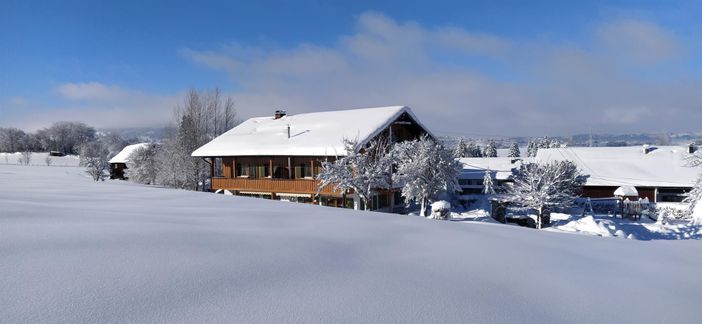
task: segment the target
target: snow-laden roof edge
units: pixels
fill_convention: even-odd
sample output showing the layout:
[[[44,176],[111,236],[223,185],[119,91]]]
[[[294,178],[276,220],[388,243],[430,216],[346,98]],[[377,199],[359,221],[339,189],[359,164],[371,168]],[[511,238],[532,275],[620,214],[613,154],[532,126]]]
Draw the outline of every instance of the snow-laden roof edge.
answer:
[[[320,156],[345,155],[341,134],[345,138],[356,137],[358,141],[358,149],[366,144],[383,131],[403,114],[407,113],[414,122],[432,138],[436,138],[432,132],[422,123],[408,106],[389,106],[315,112],[288,115],[277,120],[269,116],[250,118],[192,152],[192,156],[196,157],[269,155],[276,156]],[[285,137],[282,132],[285,124],[292,127],[293,137]]]
[[[129,160],[129,156],[135,151],[140,148],[149,146],[149,143],[137,143],[139,144],[135,144],[129,145],[124,148],[116,155],[109,160],[109,163],[127,163]]]

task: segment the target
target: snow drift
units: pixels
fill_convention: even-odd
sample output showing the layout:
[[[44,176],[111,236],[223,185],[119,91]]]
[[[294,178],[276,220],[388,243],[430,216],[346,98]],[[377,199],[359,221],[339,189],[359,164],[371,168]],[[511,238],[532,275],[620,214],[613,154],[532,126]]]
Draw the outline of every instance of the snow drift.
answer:
[[[78,168],[29,167],[0,165],[0,184],[0,202],[0,319],[9,322],[456,322],[699,322],[702,299],[701,259],[702,247],[698,241],[633,241],[548,232],[501,225],[434,221],[416,217],[384,214],[142,186],[118,181],[94,183]]]

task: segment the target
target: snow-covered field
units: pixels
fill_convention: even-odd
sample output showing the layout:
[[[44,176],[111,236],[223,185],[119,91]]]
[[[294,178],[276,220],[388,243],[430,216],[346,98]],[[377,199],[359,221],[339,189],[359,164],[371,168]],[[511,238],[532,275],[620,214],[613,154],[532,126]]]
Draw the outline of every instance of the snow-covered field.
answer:
[[[635,322],[698,323],[702,317],[702,276],[702,244],[696,240],[627,240],[549,232],[489,223],[456,223],[411,217],[149,187],[118,181],[92,182],[80,168],[0,165],[0,322],[348,322],[585,322],[631,323]]]
[[[49,152],[32,152],[29,165],[34,166],[40,166],[38,165],[47,166],[47,156],[50,160],[49,162],[51,166],[68,166],[75,167],[79,165],[79,156],[75,155],[69,155],[61,157],[53,156],[49,156]],[[20,164],[22,153],[8,153],[0,152],[0,165],[5,164],[16,165]]]

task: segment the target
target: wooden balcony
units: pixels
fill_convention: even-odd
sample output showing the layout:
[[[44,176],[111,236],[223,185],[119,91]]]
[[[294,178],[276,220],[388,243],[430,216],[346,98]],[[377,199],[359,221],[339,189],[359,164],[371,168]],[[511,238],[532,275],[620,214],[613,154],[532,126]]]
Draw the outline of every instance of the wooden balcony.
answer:
[[[274,193],[292,193],[309,194],[316,195],[319,181],[311,179],[291,179],[259,178],[253,179],[247,178],[212,178],[212,190],[220,189],[242,191]],[[340,192],[333,191],[333,186],[328,186],[319,193],[330,196],[341,196]]]

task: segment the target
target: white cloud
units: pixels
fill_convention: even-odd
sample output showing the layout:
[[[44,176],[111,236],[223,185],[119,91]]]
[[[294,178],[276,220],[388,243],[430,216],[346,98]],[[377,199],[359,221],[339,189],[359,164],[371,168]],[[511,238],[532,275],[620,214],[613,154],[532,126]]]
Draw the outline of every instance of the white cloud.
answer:
[[[73,100],[110,100],[123,97],[127,94],[120,87],[107,85],[97,82],[87,82],[85,83],[67,83],[59,85],[56,89],[56,92],[66,99]]]
[[[571,134],[589,130],[618,132],[692,128],[697,126],[684,114],[695,114],[702,97],[702,85],[696,79],[681,86],[680,82],[641,80],[621,63],[629,54],[644,62],[676,59],[682,50],[674,34],[652,23],[635,21],[608,22],[592,30],[592,41],[587,43],[545,43],[541,40],[519,41],[453,27],[428,28],[412,21],[400,22],[378,13],[366,13],[359,16],[354,34],[340,36],[333,46],[306,44],[287,49],[242,46],[237,44],[208,51],[185,50],[186,57],[199,64],[229,73],[233,81],[244,89],[233,93],[243,116],[267,115],[276,109],[287,108],[291,113],[330,109],[402,104],[412,106],[430,127],[469,134],[537,135],[544,134]],[[493,64],[518,81],[504,81],[498,74],[482,72],[485,64]],[[665,115],[653,125],[645,119]],[[644,117],[627,117],[627,111]],[[611,56],[615,49],[622,57]],[[673,110],[682,115],[671,114]]]

